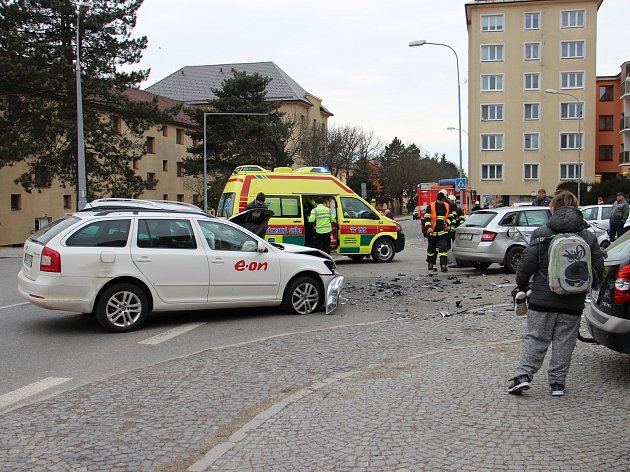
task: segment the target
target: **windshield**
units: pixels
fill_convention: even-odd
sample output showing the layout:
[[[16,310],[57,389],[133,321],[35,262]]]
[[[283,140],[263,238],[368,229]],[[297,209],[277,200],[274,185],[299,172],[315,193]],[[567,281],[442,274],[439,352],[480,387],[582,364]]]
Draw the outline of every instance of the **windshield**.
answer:
[[[68,216],[55,220],[46,226],[37,231],[30,236],[29,240],[45,245],[54,237],[65,229],[70,227],[79,221],[80,221],[80,218],[73,216]]]
[[[460,226],[469,227],[481,227],[485,228],[496,216],[497,214],[496,212],[482,211],[477,211],[468,216],[464,223]]]

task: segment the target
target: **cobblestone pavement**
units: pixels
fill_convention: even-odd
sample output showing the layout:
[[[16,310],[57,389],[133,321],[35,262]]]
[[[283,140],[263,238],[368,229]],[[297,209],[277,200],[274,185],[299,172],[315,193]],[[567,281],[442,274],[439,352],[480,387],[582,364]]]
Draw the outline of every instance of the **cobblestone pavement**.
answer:
[[[489,470],[630,471],[628,412],[630,408],[630,358],[598,346],[578,343],[564,398],[551,397],[543,369],[535,378],[531,390],[519,397],[506,394],[506,382],[518,357],[524,318],[518,318],[504,305],[505,297],[479,287],[501,287],[507,276],[495,273],[467,286],[465,272],[454,271],[446,279],[427,274],[380,280],[358,278],[349,283],[344,309],[382,310],[383,320],[281,335],[214,349],[109,378],[6,413],[0,417],[0,471],[200,471],[350,471]],[[362,308],[367,285],[381,294]],[[449,293],[460,299],[448,304],[439,302]]]

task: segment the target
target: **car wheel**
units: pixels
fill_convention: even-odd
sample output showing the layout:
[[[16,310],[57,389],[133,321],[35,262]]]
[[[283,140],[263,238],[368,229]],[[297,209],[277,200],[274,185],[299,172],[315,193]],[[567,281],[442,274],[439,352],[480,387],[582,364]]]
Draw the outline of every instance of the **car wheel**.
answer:
[[[144,322],[148,314],[149,306],[147,297],[143,291],[135,285],[126,283],[112,285],[104,290],[99,297],[95,309],[96,318],[99,324],[105,329],[112,332],[128,332],[139,328]]]
[[[523,247],[512,247],[507,253],[505,267],[508,273],[515,273],[523,251]]]
[[[375,262],[382,263],[390,262],[394,258],[395,252],[393,243],[390,239],[386,238],[381,238],[374,244],[371,253],[372,257]]]
[[[491,264],[491,263],[475,261],[469,263],[476,269],[480,270],[484,270],[488,268]]]
[[[367,256],[365,255],[349,255],[348,257],[352,260],[356,261],[364,259]]]
[[[313,277],[305,276],[300,276],[290,282],[286,288],[284,294],[282,306],[285,311],[302,315],[310,314],[317,310],[323,298],[320,284]]]

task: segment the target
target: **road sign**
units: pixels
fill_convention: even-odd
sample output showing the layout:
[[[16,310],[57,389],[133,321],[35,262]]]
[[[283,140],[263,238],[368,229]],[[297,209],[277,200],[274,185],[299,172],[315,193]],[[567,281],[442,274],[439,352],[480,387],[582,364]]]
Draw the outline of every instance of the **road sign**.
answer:
[[[462,190],[466,189],[467,185],[467,179],[465,178],[456,178],[455,181],[455,186],[457,190]]]

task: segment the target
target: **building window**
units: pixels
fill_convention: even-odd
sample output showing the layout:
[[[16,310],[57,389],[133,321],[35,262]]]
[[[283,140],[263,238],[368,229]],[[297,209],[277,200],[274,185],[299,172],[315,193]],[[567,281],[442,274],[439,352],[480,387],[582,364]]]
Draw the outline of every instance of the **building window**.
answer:
[[[539,164],[524,164],[524,180],[539,180]]]
[[[561,72],[561,88],[566,89],[584,88],[584,72]]]
[[[147,187],[149,190],[153,190],[155,187],[156,181],[155,177],[155,173],[150,172],[148,173],[147,174]]]
[[[540,29],[540,12],[528,12],[524,14],[524,30],[536,30]]]
[[[540,86],[539,84],[539,80],[540,74],[538,73],[527,73],[525,74],[524,75],[524,90],[539,90]]]
[[[163,137],[168,137],[168,127],[167,125],[163,125],[162,128],[162,133]]]
[[[585,10],[576,10],[572,11],[561,11],[561,28],[580,28],[584,27],[585,15]]]
[[[132,162],[132,167],[134,170],[138,170],[138,163],[139,159],[133,159]]]
[[[584,58],[584,41],[561,41],[561,59]]]
[[[602,131],[613,131],[613,116],[611,115],[600,115],[599,118],[599,130]]]
[[[198,194],[193,194],[192,199],[193,204],[199,206],[200,206],[202,202],[201,203],[200,195]]]
[[[484,62],[488,62],[503,61],[503,45],[481,45],[481,60]]]
[[[184,173],[183,162],[180,161],[176,163],[177,171],[176,169],[177,177],[184,177]]]
[[[524,150],[538,150],[539,148],[539,133],[525,133],[524,136],[524,144],[523,146]]]
[[[540,60],[540,43],[524,43],[524,60]]]
[[[581,178],[580,173],[580,169],[581,165],[575,164],[560,164],[560,180],[573,180]]]
[[[599,100],[602,101],[613,101],[614,86],[610,85],[606,85],[604,86],[599,86]]]
[[[485,104],[481,106],[481,119],[485,121],[499,121],[503,120],[503,104]]]
[[[147,153],[155,154],[155,138],[153,137],[147,137],[146,141]]]
[[[577,133],[561,133],[560,138],[560,148],[563,150],[570,150],[570,149],[574,150],[581,149],[580,142],[581,141],[580,136],[582,136]]]
[[[482,75],[481,77],[482,91],[503,91],[503,74],[497,74],[495,75]]]
[[[121,118],[116,116],[112,116],[111,121],[112,127],[112,131],[113,129],[114,133],[119,134],[122,132],[122,122]]]
[[[177,128],[179,129],[176,129],[176,143],[179,144],[184,144],[184,131],[185,130]]]
[[[168,200],[169,200],[168,194],[163,194],[163,198],[162,199],[167,201]]]
[[[11,194],[10,200],[11,206],[11,210],[18,211],[16,210],[21,210],[21,195],[19,194]]]
[[[613,145],[601,145],[599,146],[598,155],[598,160],[601,161],[612,161],[613,159]]]
[[[504,19],[503,15],[481,15],[481,32],[503,31],[503,19]]]
[[[564,102],[560,104],[561,119],[579,119],[582,115],[582,111],[583,103],[571,102]]]
[[[481,180],[502,180],[502,170],[503,164],[481,164]]]
[[[66,209],[71,209],[72,207],[72,195],[66,194],[64,194],[63,197],[63,208]]]
[[[481,151],[499,151],[503,150],[503,134],[481,134]]]
[[[168,170],[168,160],[162,160],[162,170],[165,172],[169,171]]]
[[[540,103],[524,103],[524,120],[540,120]]]
[[[184,202],[184,194],[177,194],[177,196],[176,197],[178,202]]]

